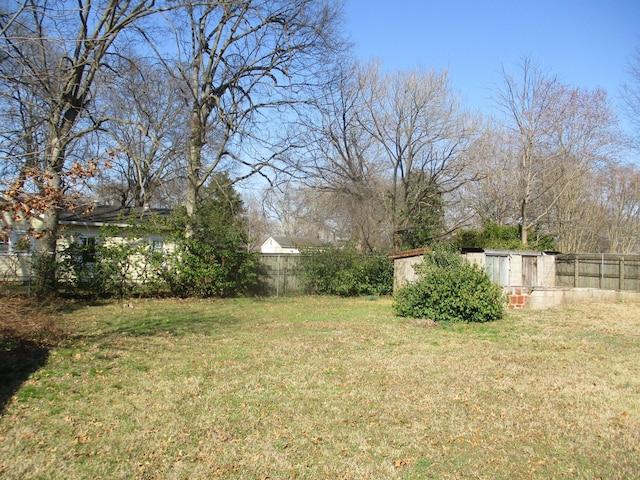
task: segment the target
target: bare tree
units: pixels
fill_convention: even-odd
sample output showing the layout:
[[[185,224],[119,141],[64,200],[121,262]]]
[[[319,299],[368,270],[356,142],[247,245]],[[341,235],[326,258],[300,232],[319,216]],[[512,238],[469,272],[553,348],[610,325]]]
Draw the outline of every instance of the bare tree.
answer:
[[[330,56],[339,42],[338,21],[341,10],[339,3],[316,0],[287,0],[249,1],[233,0],[224,2],[186,1],[172,19],[178,52],[177,61],[168,65],[180,83],[179,87],[189,111],[189,151],[187,171],[186,211],[192,217],[197,206],[199,191],[216,169],[233,170],[236,181],[265,171],[275,165],[275,160],[287,150],[287,144],[283,145],[281,128],[295,113],[294,107],[310,96],[323,77],[322,71],[330,62]]]
[[[546,150],[549,125],[549,115],[553,112],[556,88],[559,83],[555,77],[545,75],[529,57],[524,57],[521,66],[521,78],[514,77],[503,68],[502,75],[502,88],[497,93],[496,102],[505,114],[517,145],[516,153],[518,160],[517,170],[518,200],[520,212],[521,240],[524,245],[528,243],[528,230],[536,223],[531,220],[531,205],[539,198],[545,185],[549,185],[552,173],[546,166],[555,158],[555,152]]]
[[[184,199],[184,185],[180,180],[186,164],[188,136],[186,111],[179,92],[173,80],[160,65],[155,65],[143,58],[127,55],[110,76],[110,88],[104,93],[103,104],[111,119],[104,127],[113,144],[111,168],[101,170],[99,189],[102,194],[124,206],[175,205]]]
[[[55,259],[59,211],[64,201],[65,175],[91,174],[91,166],[80,164],[68,165],[68,154],[73,143],[102,124],[100,116],[91,116],[91,107],[95,97],[96,79],[108,63],[118,37],[133,24],[150,13],[155,0],[79,0],[73,5],[44,0],[31,0],[12,17],[12,25],[1,24],[0,53],[3,57],[0,63],[0,81],[5,92],[4,99],[17,111],[27,108],[31,110],[37,129],[38,145],[30,144],[30,138],[12,136],[7,142],[24,143],[23,152],[12,158],[19,164],[18,174],[5,193],[23,205],[30,205],[27,210],[43,212],[43,252]],[[52,272],[43,282],[43,289],[51,289],[55,280]],[[37,189],[36,193],[28,188],[29,178]]]
[[[269,188],[265,190],[262,202],[265,214],[273,231],[286,236],[316,238],[331,242],[337,237],[342,239],[341,225],[337,225],[335,221],[335,214],[332,210],[333,206],[328,196],[323,192],[290,178],[287,182]]]
[[[625,83],[622,88],[623,97],[626,107],[626,113],[633,129],[631,141],[636,150],[640,150],[640,47],[637,47],[629,63],[628,73],[630,78],[628,83]]]
[[[600,171],[595,169],[585,172],[574,180],[571,185],[558,200],[546,219],[546,230],[553,233],[555,237],[555,245],[558,250],[564,252],[593,252],[602,251],[605,234],[604,230],[609,222],[603,203],[602,195],[606,188],[608,169]]]
[[[350,243],[361,252],[368,253],[379,250],[387,250],[391,246],[385,197],[388,185],[385,179],[386,166],[378,161],[380,149],[378,142],[363,126],[363,117],[367,115],[365,84],[364,80],[368,74],[367,69],[356,65],[348,65],[338,72],[334,82],[328,89],[318,109],[319,115],[309,120],[307,125],[313,136],[312,147],[309,155],[312,160],[305,168],[305,183],[319,192],[318,200],[323,202],[333,218],[334,232],[342,241]]]
[[[19,18],[22,13],[30,4],[29,0],[24,0],[20,2],[15,2],[14,10],[5,10],[4,7],[0,7],[0,37],[4,35],[7,30],[11,28],[16,20]]]
[[[422,245],[436,236],[443,234],[443,225],[439,225],[447,196],[458,189],[470,179],[463,155],[475,135],[475,127],[460,108],[456,98],[450,89],[446,73],[416,71],[382,75],[379,71],[371,70],[367,78],[367,117],[362,124],[380,146],[390,180],[390,190],[389,194],[392,225],[397,248],[402,237],[414,246]]]
[[[503,85],[496,99],[498,105],[506,115],[508,126],[513,136],[514,156],[519,160],[514,165],[518,187],[517,198],[520,207],[521,241],[527,245],[529,229],[542,226],[542,220],[555,212],[565,220],[555,225],[566,233],[566,213],[560,213],[564,205],[576,204],[576,197],[583,194],[579,187],[579,180],[597,167],[598,162],[604,162],[614,154],[619,138],[615,133],[615,119],[608,103],[606,92],[600,89],[592,91],[568,87],[560,83],[556,78],[545,75],[528,57],[522,61],[522,77],[517,80],[503,69]]]
[[[510,138],[501,126],[494,122],[486,125],[478,136],[471,144],[466,154],[466,160],[476,181],[465,184],[460,191],[460,201],[462,212],[458,215],[461,222],[471,226],[480,227],[484,224],[493,222],[501,225],[516,224],[519,218],[519,212],[516,206],[517,200],[516,184],[514,174],[516,167],[514,163],[513,146]]]
[[[565,251],[577,251],[589,242],[583,236],[591,237],[590,229],[585,229],[584,223],[590,223],[585,214],[590,208],[593,192],[600,182],[594,180],[613,165],[620,143],[621,134],[617,133],[617,123],[604,90],[598,89],[592,91],[560,85],[555,93],[554,112],[550,117],[553,121],[549,127],[549,150],[554,153],[551,161],[545,166],[551,175],[549,185],[542,185],[543,193],[540,198],[544,208],[540,208],[540,213],[536,221],[546,215],[547,233],[555,233],[557,240],[557,247]],[[582,204],[583,212],[575,208]]]
[[[606,233],[607,243],[606,250],[621,253],[637,253],[640,249],[640,170],[634,165],[616,165],[608,169],[606,180],[606,186],[603,190],[603,199],[606,221],[601,225],[606,226]]]
[[[349,65],[337,75],[331,89],[318,107],[319,116],[308,121],[307,126],[314,134],[305,182],[319,192],[316,200],[324,205],[326,222],[343,241],[349,241],[363,252],[421,246],[444,233],[444,210],[454,193],[472,177],[467,168],[465,152],[475,135],[475,126],[461,110],[449,87],[446,75],[425,71],[383,74],[379,64]]]

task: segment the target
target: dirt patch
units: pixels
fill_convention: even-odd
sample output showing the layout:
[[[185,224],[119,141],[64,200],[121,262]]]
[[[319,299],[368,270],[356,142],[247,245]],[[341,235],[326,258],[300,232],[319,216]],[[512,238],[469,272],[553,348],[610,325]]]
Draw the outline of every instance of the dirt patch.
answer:
[[[14,393],[30,375],[44,365],[49,355],[50,348],[57,344],[64,336],[64,332],[55,323],[52,316],[53,308],[49,302],[39,302],[29,297],[5,297],[0,300],[0,309],[2,313],[0,317],[0,412],[2,412]]]
[[[0,299],[0,308],[2,312],[0,319],[0,342],[12,341],[29,342],[39,345],[48,346],[56,344],[63,336],[63,332],[56,324],[52,318],[56,308],[49,302],[42,302],[30,297],[5,297]]]

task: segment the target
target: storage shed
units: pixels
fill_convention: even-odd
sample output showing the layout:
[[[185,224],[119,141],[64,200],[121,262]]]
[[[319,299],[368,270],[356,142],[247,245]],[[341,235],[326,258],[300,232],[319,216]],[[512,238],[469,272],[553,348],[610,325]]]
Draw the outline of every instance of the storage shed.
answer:
[[[509,297],[510,307],[523,308],[535,287],[540,287],[550,288],[556,286],[556,253],[550,252],[498,250],[470,249],[463,249],[460,254],[468,261],[476,264],[485,271],[491,280],[502,287]],[[415,271],[415,266],[423,262],[424,249],[418,249],[391,255],[394,262],[394,291],[409,282],[415,281],[419,278]]]

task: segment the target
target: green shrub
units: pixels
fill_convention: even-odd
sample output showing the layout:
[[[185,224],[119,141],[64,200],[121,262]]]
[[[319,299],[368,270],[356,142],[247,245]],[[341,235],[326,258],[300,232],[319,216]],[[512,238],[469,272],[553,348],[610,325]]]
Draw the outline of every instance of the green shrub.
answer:
[[[451,244],[459,248],[475,248],[492,249],[515,250],[544,250],[546,251],[555,250],[554,237],[551,235],[542,235],[532,227],[529,231],[529,241],[526,245],[521,242],[521,227],[517,225],[501,225],[495,222],[486,222],[481,229],[468,229],[458,231]]]
[[[251,293],[258,285],[258,272],[261,265],[258,254],[247,251],[233,245],[228,249],[212,246],[192,238],[180,240],[174,253],[164,260],[160,276],[167,284],[172,294],[182,297],[194,296],[199,297],[210,297],[215,296],[226,297]]]
[[[393,310],[398,316],[430,319],[436,321],[455,321],[484,322],[500,319],[504,313],[505,297],[500,287],[492,282],[480,268],[463,260],[458,253],[440,249],[425,254],[424,263],[416,268],[421,278],[416,282],[408,284],[397,292],[394,297]]]
[[[202,297],[220,296],[225,297],[253,293],[259,287],[259,272],[262,267],[259,253],[248,252],[246,248],[249,238],[242,198],[234,188],[227,172],[218,172],[213,175],[209,183],[201,189],[196,210],[193,216],[189,217],[184,207],[175,209],[169,221],[170,229],[174,232],[175,250],[162,264],[161,275],[173,294],[183,297],[193,296]]]
[[[302,257],[303,274],[304,282],[311,293],[323,295],[355,296],[364,295],[388,295],[392,293],[393,287],[393,263],[387,256],[364,256],[351,249],[328,248],[321,250],[309,252]]]
[[[150,280],[147,270],[150,254],[147,242],[136,241],[126,238],[115,240],[117,236],[108,236],[105,231],[101,237],[101,243],[94,245],[82,245],[72,242],[60,254],[60,261],[57,266],[57,272],[58,282],[66,291],[96,297],[107,297],[111,296],[122,297],[131,296],[144,290]]]

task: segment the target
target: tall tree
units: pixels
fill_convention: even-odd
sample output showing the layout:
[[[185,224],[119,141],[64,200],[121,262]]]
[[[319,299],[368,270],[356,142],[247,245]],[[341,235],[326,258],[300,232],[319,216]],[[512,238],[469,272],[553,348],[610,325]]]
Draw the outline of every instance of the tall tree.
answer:
[[[613,165],[607,170],[606,182],[602,197],[604,210],[602,226],[607,229],[603,236],[607,239],[607,244],[603,250],[621,253],[638,253],[640,249],[640,169],[633,165]]]
[[[442,227],[442,211],[446,197],[470,180],[464,154],[475,134],[474,125],[461,109],[455,96],[451,91],[446,72],[414,71],[383,75],[378,70],[372,70],[366,80],[367,96],[367,117],[362,124],[380,146],[390,180],[389,202],[396,248],[421,246],[443,234]]]
[[[319,115],[308,122],[313,138],[310,156],[313,160],[308,163],[305,178],[306,183],[319,192],[323,201],[336,221],[336,235],[343,241],[351,243],[359,252],[367,253],[390,248],[385,200],[387,183],[385,179],[386,166],[377,160],[380,149],[378,142],[364,127],[362,122],[367,113],[365,85],[364,80],[368,74],[367,68],[350,64],[339,70],[334,82],[323,97],[318,109]]]
[[[291,178],[287,182],[279,184],[266,190],[263,195],[262,204],[271,227],[274,231],[286,236],[316,238],[331,242],[337,239],[344,239],[344,233],[340,224],[336,222],[333,201],[323,191],[310,187],[307,183],[299,182]]]
[[[580,235],[581,223],[589,223],[589,219],[584,217],[593,196],[590,192],[601,182],[593,181],[612,167],[617,155],[621,134],[616,133],[617,123],[604,90],[598,89],[592,91],[560,85],[555,95],[554,108],[549,129],[548,147],[555,155],[546,167],[551,175],[549,185],[543,185],[543,193],[540,198],[543,205],[537,220],[547,216],[545,224],[549,225],[548,232],[556,235],[556,245],[564,251],[579,251],[583,243],[582,235],[591,236],[584,230]],[[578,205],[583,205],[584,211],[572,210]]]
[[[102,125],[103,119],[99,114],[91,115],[91,107],[96,95],[96,81],[100,73],[108,65],[117,40],[122,33],[142,18],[150,14],[155,0],[79,0],[75,3],[40,0],[30,0],[11,16],[11,24],[0,23],[0,56],[0,79],[7,108],[17,112],[28,110],[34,130],[26,135],[11,127],[3,129],[10,150],[17,144],[21,144],[12,158],[18,165],[14,180],[5,194],[29,207],[24,210],[43,212],[42,252],[55,261],[59,211],[64,202],[65,176],[82,175],[88,166],[80,163],[69,165],[68,158],[73,142]],[[41,284],[45,290],[54,288],[55,278],[51,269],[45,269],[50,272]],[[7,17],[0,17],[0,22],[5,22]]]
[[[625,104],[627,117],[631,124],[632,129],[631,134],[631,141],[637,152],[640,151],[640,47],[637,47],[632,57],[629,62],[628,72],[629,76],[629,81],[623,85],[622,91]]]
[[[555,77],[546,75],[528,56],[522,59],[520,77],[514,76],[503,67],[502,76],[502,88],[497,92],[496,103],[505,115],[517,146],[516,152],[518,160],[516,172],[517,172],[518,198],[521,228],[521,242],[526,245],[528,241],[528,229],[535,223],[531,221],[531,208],[541,191],[538,185],[545,185],[551,173],[545,166],[555,157],[555,152],[550,152],[542,148],[547,145],[544,139],[549,127],[548,115],[552,112],[554,105],[554,96],[558,82]]]
[[[163,67],[141,57],[132,54],[120,60],[115,72],[109,75],[109,89],[105,92],[102,105],[110,118],[104,129],[111,140],[113,155],[111,168],[101,171],[99,189],[103,196],[124,206],[175,205],[184,200],[183,170],[186,164],[188,135],[187,126],[187,115],[178,90],[173,79],[167,76]]]
[[[460,192],[460,206],[458,215],[463,222],[476,227],[494,223],[500,225],[516,225],[519,218],[518,208],[513,206],[517,204],[516,182],[514,176],[517,167],[514,163],[513,147],[511,139],[505,130],[496,122],[486,124],[477,139],[472,143],[467,153],[467,160],[477,181],[468,183]]]
[[[176,36],[178,52],[177,62],[168,65],[180,83],[179,87],[189,111],[189,152],[187,170],[186,207],[188,216],[193,217],[198,203],[199,191],[213,173],[222,169],[232,172],[234,181],[259,173],[263,174],[288,147],[282,140],[280,127],[295,114],[295,107],[312,95],[324,76],[321,71],[330,63],[330,56],[339,42],[338,21],[341,10],[339,2],[319,0],[263,0],[257,1],[235,0],[223,2],[200,2],[186,1],[173,18],[173,30]]]
[[[542,220],[570,203],[568,197],[581,195],[583,190],[576,188],[580,178],[584,177],[614,155],[619,137],[615,134],[616,122],[608,102],[606,92],[600,89],[592,91],[569,87],[559,82],[555,77],[546,75],[528,57],[521,63],[521,77],[517,78],[503,70],[503,85],[496,98],[497,104],[505,114],[514,147],[517,196],[520,212],[521,238],[522,244],[527,244],[530,229],[540,227]]]

